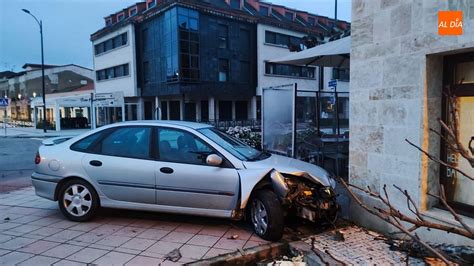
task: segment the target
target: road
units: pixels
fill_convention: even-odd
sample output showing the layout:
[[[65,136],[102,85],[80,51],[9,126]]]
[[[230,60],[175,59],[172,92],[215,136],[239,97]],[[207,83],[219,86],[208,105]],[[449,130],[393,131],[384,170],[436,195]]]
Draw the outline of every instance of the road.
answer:
[[[34,159],[36,151],[41,144],[41,140],[37,139],[23,138],[0,138],[0,193],[17,189],[23,187],[30,186],[31,184],[30,176],[34,168]]]

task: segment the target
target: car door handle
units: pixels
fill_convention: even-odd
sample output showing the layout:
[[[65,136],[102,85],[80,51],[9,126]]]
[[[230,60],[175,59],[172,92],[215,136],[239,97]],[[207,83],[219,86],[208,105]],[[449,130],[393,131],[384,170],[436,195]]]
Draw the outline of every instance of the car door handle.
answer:
[[[171,174],[175,171],[171,168],[167,167],[162,167],[161,169],[160,167],[160,172],[167,174]]]
[[[97,160],[93,160],[88,163],[92,166],[98,167],[102,166],[102,162]]]

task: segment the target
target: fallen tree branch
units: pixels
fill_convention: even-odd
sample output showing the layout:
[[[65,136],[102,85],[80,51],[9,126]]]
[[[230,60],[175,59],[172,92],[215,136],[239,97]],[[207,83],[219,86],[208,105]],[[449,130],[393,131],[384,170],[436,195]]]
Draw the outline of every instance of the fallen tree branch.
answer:
[[[377,198],[381,200],[387,206],[387,199],[385,199],[378,194],[347,183],[341,178],[339,180],[343,185],[346,189],[350,195],[357,203],[360,206],[368,212],[376,216],[397,228],[398,229],[413,240],[418,243],[424,247],[437,257],[447,264],[452,264],[441,252],[435,249],[425,242],[420,239],[416,233],[412,233],[401,224],[396,218],[392,216],[394,213],[394,207],[389,205],[390,211],[386,211],[380,208],[372,208],[364,204],[353,192],[350,188],[351,187],[361,190],[370,195],[373,195]],[[401,214],[397,209],[395,212]]]
[[[466,173],[458,168],[443,161],[435,157],[424,150],[407,139],[405,139],[406,142],[417,149],[424,154],[431,160],[440,164],[457,172],[463,175],[469,179],[474,181],[474,177]]]
[[[458,223],[459,222],[462,227],[472,235],[474,236],[474,230],[465,223],[461,216],[457,214],[447,202],[445,195],[444,186],[441,185],[440,188],[440,196],[435,195],[428,193],[428,195],[429,195],[436,198],[441,201],[441,202],[443,205],[451,214],[455,219]]]

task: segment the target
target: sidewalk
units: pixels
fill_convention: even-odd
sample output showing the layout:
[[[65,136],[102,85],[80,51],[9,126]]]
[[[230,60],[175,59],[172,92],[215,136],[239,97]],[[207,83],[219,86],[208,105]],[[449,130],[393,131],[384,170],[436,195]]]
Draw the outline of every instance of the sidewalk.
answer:
[[[89,131],[91,129],[75,129],[56,131],[52,130],[48,130],[45,134],[42,129],[36,129],[32,127],[8,127],[6,133],[6,137],[11,138],[45,138],[65,136],[76,136],[85,132]],[[3,127],[3,123],[0,123],[0,137],[5,137],[5,130]]]
[[[161,265],[182,264],[267,244],[269,243],[255,235],[248,224],[244,222],[236,222],[225,219],[210,218],[147,212],[105,209],[101,210],[99,215],[90,222],[78,223],[67,220],[60,212],[55,202],[40,198],[34,194],[34,188],[30,187],[8,193],[0,193],[0,264],[11,265],[84,265],[88,264],[103,265]],[[300,237],[314,234],[315,230],[301,225],[298,230],[309,231]],[[173,253],[177,263],[165,258]],[[295,233],[286,233],[285,238],[294,237]]]

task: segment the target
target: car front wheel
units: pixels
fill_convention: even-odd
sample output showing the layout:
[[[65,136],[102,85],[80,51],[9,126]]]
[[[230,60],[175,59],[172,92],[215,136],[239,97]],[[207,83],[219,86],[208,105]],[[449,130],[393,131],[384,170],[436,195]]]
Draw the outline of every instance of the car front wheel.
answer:
[[[268,190],[261,190],[263,191],[258,191],[251,201],[250,212],[251,219],[254,229],[255,233],[265,240],[274,241],[278,240],[282,237],[284,228],[284,216],[281,204],[276,195],[272,191]]]
[[[89,220],[93,217],[98,206],[98,198],[92,186],[86,182],[82,180],[76,179],[72,179],[74,180],[67,181],[61,188],[59,192],[58,202],[61,212],[70,220],[78,222],[81,222]]]

